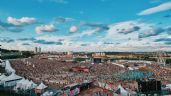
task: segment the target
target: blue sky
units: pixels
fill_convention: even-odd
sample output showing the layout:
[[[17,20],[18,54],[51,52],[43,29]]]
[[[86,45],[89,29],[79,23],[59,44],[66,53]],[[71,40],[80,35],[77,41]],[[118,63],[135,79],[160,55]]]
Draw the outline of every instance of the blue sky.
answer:
[[[171,37],[171,0],[106,0],[2,0],[0,4],[0,43],[3,48],[11,49],[26,50],[33,50],[35,46],[42,47],[43,51],[108,51],[155,51],[160,50],[171,51],[170,47]]]

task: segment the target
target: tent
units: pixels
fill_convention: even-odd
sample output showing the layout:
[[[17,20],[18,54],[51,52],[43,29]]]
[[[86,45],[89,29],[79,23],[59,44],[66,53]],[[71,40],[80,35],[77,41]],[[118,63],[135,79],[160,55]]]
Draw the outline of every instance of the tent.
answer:
[[[23,78],[19,81],[18,81],[15,88],[18,89],[16,88],[21,88],[22,86],[22,84],[25,80],[25,78]]]
[[[35,93],[40,93],[44,92],[44,88],[45,89],[48,87],[41,82],[41,84],[35,88]]]
[[[2,84],[3,82],[4,87],[8,87],[15,86],[18,81],[22,79],[22,77],[17,75],[14,73],[11,74],[11,75],[1,80]]]
[[[5,64],[5,69],[7,73],[15,73],[15,71],[11,66],[10,62],[7,60],[5,62],[6,66]]]
[[[3,85],[2,80],[3,79],[7,77],[8,76],[5,76],[4,74],[0,76],[0,85]]]
[[[4,75],[4,74],[0,76],[0,81],[5,78],[8,77]]]
[[[36,85],[32,80],[30,82],[31,88],[36,88],[37,87],[37,83]]]
[[[0,59],[0,66],[5,67],[5,62],[4,61]]]
[[[171,84],[167,84],[166,87],[167,88],[171,89]]]
[[[119,84],[118,89],[115,93],[120,94],[122,96],[128,96],[128,92],[120,85]]]
[[[23,90],[26,90],[35,88],[37,85],[38,84],[36,84],[32,81],[30,81],[26,79],[23,78],[23,79],[18,82],[17,83],[15,88],[18,89],[19,88]]]
[[[38,86],[37,87],[36,89],[44,89],[48,87],[41,82],[42,83]]]

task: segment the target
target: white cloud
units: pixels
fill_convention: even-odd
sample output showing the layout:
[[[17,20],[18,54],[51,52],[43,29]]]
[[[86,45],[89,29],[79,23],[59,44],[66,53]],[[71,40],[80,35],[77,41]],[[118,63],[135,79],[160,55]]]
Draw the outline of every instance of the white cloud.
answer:
[[[57,31],[57,30],[53,24],[48,24],[50,25],[45,25],[37,26],[35,29],[35,30],[37,33],[48,32],[53,32]]]
[[[71,26],[69,30],[69,32],[73,33],[77,32],[79,28],[76,26]]]
[[[12,17],[8,17],[7,20],[8,23],[18,26],[27,25],[32,24],[37,22],[37,20],[36,19],[31,17],[32,18],[28,17],[23,17],[19,19]]]
[[[133,30],[132,29],[136,26],[140,26],[139,22],[137,21],[125,21],[127,22],[122,22],[109,25],[109,31],[108,29],[107,34],[105,38],[105,39],[109,39],[116,42],[124,42],[126,39],[126,42],[128,38],[134,39],[138,40],[138,33],[135,29],[135,31]],[[126,31],[128,30],[132,30],[133,31],[128,32],[130,31]]]
[[[151,8],[145,10],[137,14],[140,15],[148,15],[160,12],[165,11],[171,9],[171,2],[166,2],[168,3],[164,3],[158,6]]]
[[[90,29],[86,30],[79,34],[80,37],[85,36],[90,36],[99,31],[100,31],[100,28],[96,28],[94,29]]]
[[[137,38],[137,40],[140,38],[144,38],[148,37],[155,36],[159,35],[163,33],[167,33],[165,29],[166,28],[161,28],[157,26],[154,24],[143,22],[135,20],[131,21],[129,21],[117,23],[113,24],[109,26],[109,30],[107,31],[108,33],[106,36],[106,38],[113,38],[113,40],[123,40],[129,38],[133,39]]]

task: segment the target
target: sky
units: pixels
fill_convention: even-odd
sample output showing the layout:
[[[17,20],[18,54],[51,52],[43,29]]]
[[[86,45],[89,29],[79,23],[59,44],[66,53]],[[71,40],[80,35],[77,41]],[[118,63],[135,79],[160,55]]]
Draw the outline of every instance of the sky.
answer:
[[[2,48],[17,50],[34,50],[35,47],[41,47],[43,51],[55,51],[60,52],[69,51],[73,51],[80,52],[78,51],[91,52],[114,52],[112,51],[121,52],[144,52],[161,51],[159,50],[167,51],[171,51],[171,0],[1,0],[0,7],[0,43]]]

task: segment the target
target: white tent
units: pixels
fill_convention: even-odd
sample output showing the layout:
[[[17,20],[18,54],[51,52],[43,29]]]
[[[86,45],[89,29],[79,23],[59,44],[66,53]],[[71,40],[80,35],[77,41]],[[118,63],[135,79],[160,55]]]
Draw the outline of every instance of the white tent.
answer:
[[[22,83],[26,80],[25,79],[24,77],[23,79],[18,82],[17,81],[16,88],[21,88],[22,87]]]
[[[1,80],[1,81],[5,87],[8,87],[16,85],[17,82],[23,78],[19,76],[14,73],[11,74],[11,75]]]
[[[121,92],[121,96],[128,96],[128,92],[120,85],[119,84],[118,89],[120,89]]]
[[[21,89],[26,90],[30,88],[28,88],[29,80],[27,79],[23,81],[22,84]]]
[[[32,88],[36,88],[37,87],[37,83],[36,85],[32,80],[30,81],[31,87]]]
[[[8,77],[4,75],[4,74],[0,76],[0,85],[3,85],[2,80],[3,79]]]
[[[4,74],[0,76],[0,81],[5,78],[8,77],[4,75]]]
[[[36,89],[40,89],[41,90],[46,88],[48,87],[41,82],[42,83],[38,86],[37,87]]]
[[[5,69],[7,73],[15,73],[15,71],[11,66],[10,62],[7,60],[5,62]]]
[[[0,66],[5,67],[5,62],[4,61],[0,59]]]
[[[167,88],[171,89],[171,84],[167,84],[166,87]]]
[[[15,88],[17,88],[15,89],[19,88],[23,90],[32,89],[36,87],[38,85],[36,84],[32,81],[30,81],[26,79],[23,78],[23,79],[18,82],[17,83]]]

